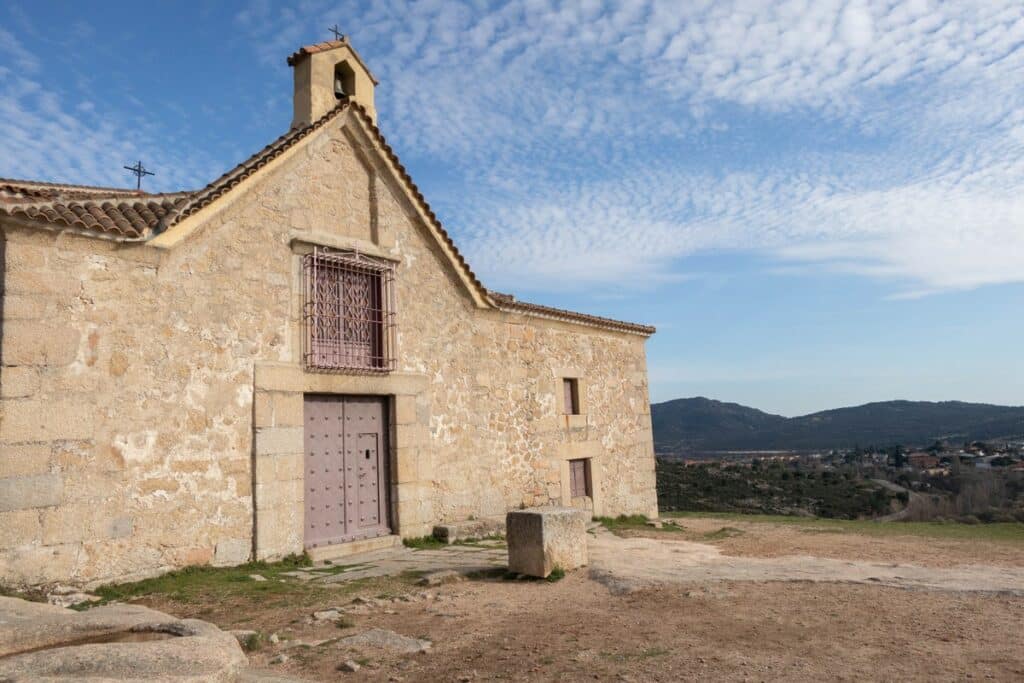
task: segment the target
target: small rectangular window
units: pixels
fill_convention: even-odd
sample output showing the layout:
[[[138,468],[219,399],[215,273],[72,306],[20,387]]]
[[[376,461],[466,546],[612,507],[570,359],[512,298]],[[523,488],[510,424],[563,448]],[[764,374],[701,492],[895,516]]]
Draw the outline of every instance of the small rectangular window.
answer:
[[[566,378],[563,380],[564,396],[564,414],[571,415],[576,415],[580,414],[579,401],[578,380],[574,378]]]
[[[577,459],[569,461],[570,475],[570,490],[572,498],[588,496],[592,497],[590,470],[590,461],[588,457],[587,459]]]

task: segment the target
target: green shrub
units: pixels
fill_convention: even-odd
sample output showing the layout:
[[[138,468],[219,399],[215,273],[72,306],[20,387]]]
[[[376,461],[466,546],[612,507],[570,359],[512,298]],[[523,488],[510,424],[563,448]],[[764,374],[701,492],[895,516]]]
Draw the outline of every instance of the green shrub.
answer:
[[[565,577],[565,571],[561,567],[556,565],[553,568],[551,572],[546,579],[549,582],[553,583],[559,581]]]

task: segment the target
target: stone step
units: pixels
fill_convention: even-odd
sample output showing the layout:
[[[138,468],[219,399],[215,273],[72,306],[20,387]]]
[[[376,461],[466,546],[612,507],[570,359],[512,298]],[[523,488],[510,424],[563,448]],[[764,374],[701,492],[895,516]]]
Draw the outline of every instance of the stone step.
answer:
[[[472,538],[478,539],[494,535],[503,535],[505,531],[505,520],[504,516],[500,516],[436,525],[432,531],[435,538],[450,544],[460,540]]]
[[[307,553],[314,562],[333,561],[355,555],[379,551],[402,546],[401,538],[397,535],[388,535],[375,538],[358,540],[345,543],[308,549]]]

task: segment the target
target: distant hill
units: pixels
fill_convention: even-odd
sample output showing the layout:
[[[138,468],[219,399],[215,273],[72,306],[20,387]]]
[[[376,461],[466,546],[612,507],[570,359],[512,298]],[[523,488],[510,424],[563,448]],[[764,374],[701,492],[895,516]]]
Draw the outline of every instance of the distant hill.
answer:
[[[929,444],[938,439],[946,439],[954,442],[1019,437],[1024,436],[1024,408],[952,401],[946,402],[890,401],[824,411],[789,419],[737,404],[698,397],[673,400],[651,405],[655,446],[658,452],[695,453],[735,450],[793,450],[847,448],[857,445]]]

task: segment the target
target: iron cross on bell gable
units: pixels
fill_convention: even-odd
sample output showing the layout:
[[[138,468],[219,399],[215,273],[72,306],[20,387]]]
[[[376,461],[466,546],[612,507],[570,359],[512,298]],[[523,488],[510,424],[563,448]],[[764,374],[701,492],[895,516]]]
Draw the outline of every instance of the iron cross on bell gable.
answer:
[[[141,181],[143,177],[147,175],[154,176],[153,172],[146,170],[140,159],[135,166],[124,166],[123,168],[133,173],[137,178],[137,190],[141,190]]]
[[[339,41],[345,38],[344,34],[340,32],[337,24],[336,24],[328,29],[334,36],[335,41]]]

